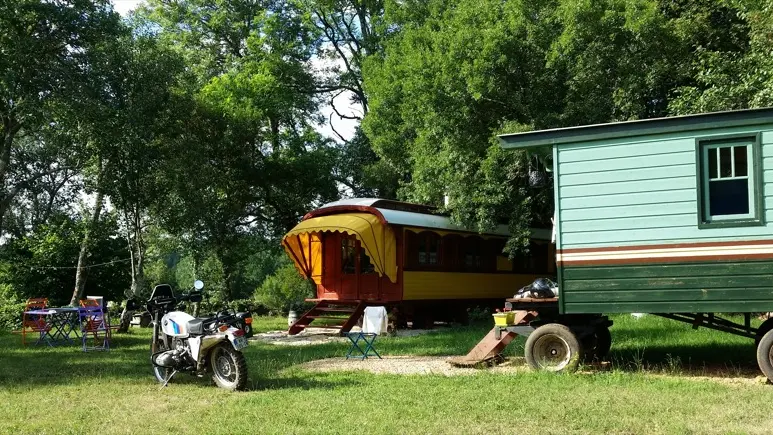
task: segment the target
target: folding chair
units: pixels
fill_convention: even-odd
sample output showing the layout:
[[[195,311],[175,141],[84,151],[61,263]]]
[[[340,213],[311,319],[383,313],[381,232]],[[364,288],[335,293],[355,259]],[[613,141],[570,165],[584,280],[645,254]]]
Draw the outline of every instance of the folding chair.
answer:
[[[39,343],[44,340],[51,329],[51,325],[46,322],[44,315],[36,314],[27,314],[28,311],[47,309],[48,303],[48,298],[29,298],[26,303],[22,317],[21,335],[22,337],[22,345],[26,347],[26,337],[27,333],[35,333],[38,338],[36,343]]]
[[[80,301],[80,306],[78,310],[83,351],[98,350],[109,350],[110,334],[109,327],[103,309],[99,303],[94,300],[88,299]],[[93,339],[93,343],[90,347],[87,343],[90,335]]]
[[[377,307],[366,307],[363,316],[363,325],[360,332],[356,332],[348,333],[347,336],[352,343],[346,355],[346,359],[355,358],[363,360],[371,356],[375,356],[382,360],[382,358],[375,348],[374,343],[378,335],[387,331],[387,313],[385,307],[381,306]],[[364,350],[360,345],[361,341],[364,346]]]
[[[102,307],[105,316],[105,320],[107,327],[107,332],[108,340],[112,340],[112,330],[117,329],[118,325],[114,326],[111,323],[110,315],[108,310],[107,303],[103,296],[86,296],[86,300],[91,300],[96,301],[97,304]]]

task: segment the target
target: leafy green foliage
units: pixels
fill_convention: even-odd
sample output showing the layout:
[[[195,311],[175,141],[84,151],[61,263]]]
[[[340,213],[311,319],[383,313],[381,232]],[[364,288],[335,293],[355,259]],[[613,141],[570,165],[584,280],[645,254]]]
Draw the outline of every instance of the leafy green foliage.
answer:
[[[279,268],[274,275],[267,277],[255,292],[255,300],[270,309],[285,313],[291,310],[299,310],[307,304],[303,301],[314,296],[314,286],[311,281],[301,276],[295,266],[288,262]]]
[[[724,38],[717,36],[713,38],[715,43],[699,47],[696,58],[691,65],[695,79],[694,83],[680,87],[675,91],[676,97],[670,106],[671,113],[683,114],[757,107],[767,107],[773,105],[773,59],[769,56],[773,45],[773,7],[765,2],[756,2],[750,1],[734,3],[738,10],[716,5],[711,22],[724,18],[724,22],[735,23],[734,34]],[[736,42],[729,46],[725,41]],[[705,15],[703,21],[710,21]],[[708,23],[703,27],[710,27]]]
[[[5,330],[13,330],[17,328],[21,325],[22,315],[21,313],[24,311],[25,303],[16,293],[11,285],[7,284],[0,284],[0,331]]]
[[[77,167],[86,157],[74,139],[77,135],[63,127],[72,123],[79,113],[76,102],[86,93],[92,78],[93,56],[105,41],[120,36],[125,30],[106,0],[90,1],[75,0],[61,1],[19,0],[0,3],[0,101],[0,230],[12,204],[19,194],[38,186],[42,178]]]
[[[531,186],[529,175],[544,168],[549,152],[503,152],[495,136],[500,133],[708,111],[773,105],[773,7],[762,1],[658,0],[596,0],[502,1],[286,0],[256,2],[249,0],[149,0],[123,24],[105,0],[23,0],[0,3],[0,252],[0,285],[8,285],[19,297],[49,295],[57,302],[71,289],[74,270],[52,267],[73,264],[88,224],[79,215],[82,203],[104,194],[105,219],[97,211],[89,265],[131,254],[132,261],[89,270],[86,292],[122,297],[129,271],[133,292],[143,295],[161,281],[186,289],[195,278],[205,280],[213,308],[250,298],[257,288],[275,309],[287,309],[304,291],[278,247],[278,239],[310,209],[341,196],[376,196],[439,205],[458,222],[482,230],[507,222],[513,236],[505,250],[512,254],[525,249],[530,227],[549,227],[553,210],[551,185]],[[335,97],[358,106],[348,118],[363,121],[352,138],[327,139],[317,132],[326,104],[341,116]]]
[[[748,46],[747,19],[726,2],[634,0],[557,0],[546,2],[453,1],[391,2],[387,5],[386,25],[396,29],[387,40],[382,54],[371,56],[364,62],[365,85],[371,108],[362,125],[377,155],[396,173],[401,183],[399,198],[442,206],[448,197],[447,209],[455,220],[485,230],[500,222],[508,222],[514,238],[507,247],[512,255],[532,226],[547,226],[553,211],[549,187],[536,191],[523,182],[545,156],[501,152],[493,135],[500,133],[662,116],[672,111],[689,112],[694,107],[720,109],[725,103],[688,105],[687,100],[704,88],[708,94],[717,90],[716,82],[735,76],[744,66],[730,61],[726,72],[712,73],[713,81],[701,81],[700,71],[712,72],[720,60],[745,52]],[[710,63],[694,69],[693,60],[703,57]],[[681,88],[682,98],[673,92]]]
[[[52,306],[61,306],[69,303],[74,281],[74,273],[85,222],[60,215],[52,219],[48,224],[40,226],[34,233],[5,245],[0,252],[0,285],[9,285],[20,298],[47,297]],[[115,218],[109,218],[100,222],[97,228],[90,258],[90,264],[95,266],[87,270],[88,278],[85,289],[85,295],[102,295],[107,300],[115,301],[124,299],[124,292],[129,286],[129,275],[126,266],[126,247],[124,241],[115,237],[118,230]]]

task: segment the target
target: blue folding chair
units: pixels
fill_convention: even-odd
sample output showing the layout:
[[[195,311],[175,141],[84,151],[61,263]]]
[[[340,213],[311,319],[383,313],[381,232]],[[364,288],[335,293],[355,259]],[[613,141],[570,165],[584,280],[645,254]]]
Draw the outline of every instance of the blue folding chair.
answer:
[[[346,355],[346,359],[354,358],[362,360],[367,358],[370,356],[376,356],[380,359],[383,359],[373,346],[378,334],[373,333],[355,332],[351,332],[346,335],[352,343]],[[364,345],[364,349],[360,345],[360,344]]]
[[[361,332],[351,332],[346,335],[352,343],[346,355],[347,359],[354,358],[363,360],[370,356],[374,356],[383,359],[373,346],[378,334],[386,332],[387,318],[386,308],[382,306],[374,307],[366,307],[363,316],[363,324]],[[364,349],[360,345],[364,345]]]

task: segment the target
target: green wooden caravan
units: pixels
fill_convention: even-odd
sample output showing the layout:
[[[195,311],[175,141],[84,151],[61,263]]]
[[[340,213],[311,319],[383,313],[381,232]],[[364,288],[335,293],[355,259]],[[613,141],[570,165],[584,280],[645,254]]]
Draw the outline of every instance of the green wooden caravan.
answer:
[[[525,148],[550,162],[554,182],[556,258],[559,290],[557,322],[584,315],[639,312],[652,313],[758,339],[758,361],[764,373],[773,381],[773,322],[769,321],[754,329],[749,321],[751,313],[773,311],[773,108],[765,108],[564,128],[503,135],[499,137],[503,148]],[[733,323],[713,313],[746,313],[746,322]]]

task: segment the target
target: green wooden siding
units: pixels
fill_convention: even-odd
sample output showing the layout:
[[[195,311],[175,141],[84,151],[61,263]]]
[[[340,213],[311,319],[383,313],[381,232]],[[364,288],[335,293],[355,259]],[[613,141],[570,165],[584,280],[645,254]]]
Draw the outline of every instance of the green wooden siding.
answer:
[[[773,311],[773,261],[735,261],[731,262],[705,262],[674,264],[652,264],[605,266],[563,267],[561,273],[562,279],[561,296],[564,313],[689,312],[754,312]]]
[[[773,239],[773,231],[767,226],[773,219],[773,125],[729,128],[654,136],[642,136],[631,139],[610,139],[601,141],[556,146],[556,198],[561,225],[559,249],[736,240]],[[722,228],[698,228],[697,172],[695,139],[732,134],[755,134],[762,131],[762,145],[761,150],[763,167],[762,212],[766,225],[761,226]]]

